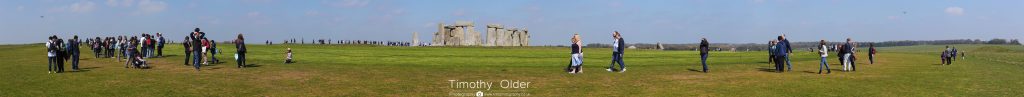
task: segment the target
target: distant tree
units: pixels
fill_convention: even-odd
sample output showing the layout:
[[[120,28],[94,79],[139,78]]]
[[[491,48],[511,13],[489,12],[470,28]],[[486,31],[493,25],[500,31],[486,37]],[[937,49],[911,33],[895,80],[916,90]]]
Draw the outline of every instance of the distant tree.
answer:
[[[987,44],[1006,44],[1008,43],[1006,39],[1002,39],[997,38],[993,39],[987,42]]]
[[[1017,40],[1019,39],[1014,39],[1010,41],[1010,44],[1016,45],[1020,45],[1019,41]]]

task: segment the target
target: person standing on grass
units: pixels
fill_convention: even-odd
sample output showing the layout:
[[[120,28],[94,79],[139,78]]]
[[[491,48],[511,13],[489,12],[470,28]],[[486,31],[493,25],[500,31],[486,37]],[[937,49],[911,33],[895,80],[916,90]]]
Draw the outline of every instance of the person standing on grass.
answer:
[[[870,64],[873,64],[874,62],[874,57],[877,52],[873,45],[873,43],[869,44],[869,58]]]
[[[238,34],[237,39],[234,41],[237,51],[236,51],[238,59],[237,60],[238,68],[242,68],[245,67],[246,63],[245,65],[246,58],[245,60],[245,55],[247,51],[244,41],[243,34]]]
[[[219,61],[215,56],[216,54],[220,54],[218,52],[219,50],[216,45],[216,41],[214,40],[209,40],[210,47],[209,49],[210,53],[209,60],[213,63],[219,63]]]
[[[201,55],[202,57],[202,64],[207,65],[209,60],[208,59],[208,54],[210,47],[209,40],[204,37],[202,40],[201,38],[202,42],[202,51],[201,49],[202,53]]]
[[[65,68],[64,70],[65,65],[64,64],[67,59],[67,54],[66,49],[64,49],[66,46],[64,40],[59,38],[56,38],[55,44],[58,46],[56,46],[57,52],[56,50],[57,62],[57,72],[60,73],[64,72]]]
[[[775,52],[776,50],[775,56],[776,54],[776,71],[779,72],[784,72],[785,70],[785,66],[788,61],[787,62],[788,54],[788,42],[784,42],[784,37],[782,36],[778,36],[778,42],[775,47],[776,48]]]
[[[54,36],[50,36],[45,44],[46,44],[48,61],[48,73],[56,73],[57,69],[56,68],[57,59],[56,56],[57,48],[55,40],[55,34]]]
[[[831,72],[828,66],[827,59],[826,59],[828,56],[828,52],[825,40],[821,40],[819,45],[819,49],[818,53],[819,53],[821,58],[821,62],[819,67],[819,71],[818,74],[821,74],[822,70],[823,69],[827,71],[827,74],[830,74]]]
[[[196,71],[200,71],[201,63],[201,59],[200,61],[202,52],[201,44],[202,35],[199,28],[196,28],[192,34],[190,38],[191,38],[192,52],[193,56],[192,58],[193,64],[192,64]]]
[[[956,60],[956,48],[954,45],[953,50],[953,51],[949,53],[950,55],[949,61],[950,59],[950,61],[955,60]]]
[[[950,58],[951,58],[952,49],[949,48],[949,46],[946,46],[945,50],[942,53],[942,60],[943,64],[947,65],[951,65],[952,63],[950,62],[952,62]]]
[[[790,56],[793,51],[792,50],[791,43],[785,38],[785,34],[784,34],[780,36],[781,38],[780,42],[784,43],[785,49],[782,50],[786,50],[786,55],[784,56],[786,65],[788,69],[788,71],[792,71],[792,67],[789,56]]]
[[[846,43],[842,46],[842,52],[841,54],[843,58],[842,65],[843,63],[843,71],[849,71],[851,70],[852,66],[850,58],[851,57],[853,53],[852,52],[853,49],[852,44],[852,39],[848,38],[847,39]]]
[[[157,57],[163,57],[162,53],[164,46],[164,45],[166,42],[165,38],[164,38],[162,33],[157,33],[158,40],[157,47]]]
[[[702,38],[700,44],[699,49],[700,47],[700,53],[701,61],[703,69],[703,72],[706,73],[708,72],[707,57],[708,59],[709,49],[709,44],[706,38]]]
[[[606,70],[610,72],[613,72],[618,71],[621,73],[626,71],[626,68],[622,58],[624,50],[625,43],[621,36],[621,35],[618,31],[614,31],[612,37],[613,35],[613,41],[614,39],[612,46],[613,44],[612,62]],[[619,63],[620,70],[616,70],[614,67],[617,61],[618,65]]]
[[[574,34],[572,38],[571,39],[572,44],[571,45],[571,65],[569,71],[570,74],[574,74],[581,73],[582,71],[583,57],[582,48],[581,44],[582,44],[581,40],[578,34]]]
[[[775,49],[778,49],[774,46],[776,45],[776,40],[770,40],[769,42],[768,53],[769,51],[769,56],[768,60],[769,59],[768,63],[771,64],[775,64],[772,62],[774,62],[776,54],[775,56]]]
[[[77,35],[75,35],[72,40],[69,40],[68,50],[70,54],[69,54],[71,58],[72,70],[75,71],[79,71],[79,66],[80,50],[79,51],[80,40],[79,40]]]
[[[188,36],[191,36],[191,32],[190,34],[186,36],[184,40],[182,42],[183,48],[185,53],[184,56],[185,56],[184,65],[188,66],[189,64],[189,59],[190,61],[192,51],[191,50],[191,38]]]

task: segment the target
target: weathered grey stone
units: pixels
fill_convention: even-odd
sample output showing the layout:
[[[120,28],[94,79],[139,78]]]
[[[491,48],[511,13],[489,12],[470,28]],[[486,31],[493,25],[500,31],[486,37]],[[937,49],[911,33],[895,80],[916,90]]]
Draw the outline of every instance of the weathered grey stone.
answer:
[[[419,42],[418,36],[418,32],[413,32],[412,35],[412,41],[410,45],[411,46],[418,46]]]

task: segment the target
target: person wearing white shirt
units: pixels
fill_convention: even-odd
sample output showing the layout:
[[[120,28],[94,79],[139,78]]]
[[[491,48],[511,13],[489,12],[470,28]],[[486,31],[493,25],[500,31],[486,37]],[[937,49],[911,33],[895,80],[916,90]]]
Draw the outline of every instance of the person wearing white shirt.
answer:
[[[819,47],[819,52],[821,59],[821,64],[820,62],[819,70],[818,74],[821,74],[822,69],[826,70],[829,75],[831,72],[828,66],[826,59],[828,56],[828,52],[825,40],[821,40]]]

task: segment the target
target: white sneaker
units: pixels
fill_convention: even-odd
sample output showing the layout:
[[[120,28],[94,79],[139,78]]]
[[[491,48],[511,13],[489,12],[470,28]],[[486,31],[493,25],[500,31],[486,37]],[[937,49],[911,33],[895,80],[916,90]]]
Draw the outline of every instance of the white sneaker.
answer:
[[[606,68],[606,71],[612,72],[614,71],[610,69],[612,68]]]
[[[626,70],[626,68],[623,68],[623,69],[618,72],[620,73],[627,71]]]

